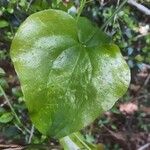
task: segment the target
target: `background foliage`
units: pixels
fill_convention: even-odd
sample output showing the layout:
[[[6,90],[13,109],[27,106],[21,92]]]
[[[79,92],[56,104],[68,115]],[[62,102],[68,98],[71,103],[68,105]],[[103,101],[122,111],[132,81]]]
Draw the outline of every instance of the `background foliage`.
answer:
[[[150,142],[150,119],[149,121],[150,113],[150,86],[149,82],[150,78],[150,17],[141,12],[134,7],[126,4],[124,8],[119,12],[105,28],[105,32],[111,36],[116,44],[120,47],[123,55],[131,69],[132,75],[132,80],[128,91],[120,101],[116,104],[114,108],[107,112],[92,124],[82,131],[85,136],[86,140],[95,143],[103,143],[106,150],[122,150],[120,149],[129,150],[135,150]],[[0,0],[0,84],[4,90],[0,90],[0,143],[9,146],[8,144],[15,144],[23,146],[30,143],[33,149],[33,145],[39,147],[44,144],[43,149],[46,149],[47,145],[60,149],[58,142],[53,139],[49,139],[42,135],[36,130],[34,128],[29,119],[27,110],[25,106],[19,83],[10,59],[9,52],[11,42],[18,27],[26,18],[26,17],[35,12],[50,8],[61,9],[75,16],[79,7],[79,0],[71,1],[67,0],[62,2],[61,0]],[[121,1],[113,0],[95,0],[87,2],[82,14],[94,22],[100,27],[109,18],[119,5]],[[18,123],[13,114],[7,101],[8,99],[11,105],[15,110],[22,123]],[[139,0],[138,2],[150,8],[150,0]]]

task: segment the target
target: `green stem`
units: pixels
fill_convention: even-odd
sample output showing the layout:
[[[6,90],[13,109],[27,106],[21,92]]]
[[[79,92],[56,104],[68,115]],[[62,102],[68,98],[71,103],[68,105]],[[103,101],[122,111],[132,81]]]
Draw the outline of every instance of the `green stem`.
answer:
[[[1,85],[0,84],[0,89],[2,93],[2,94],[4,97],[12,112],[18,123],[21,124],[21,122],[15,111],[10,102],[8,98]]]
[[[11,110],[11,111],[19,125],[20,125],[29,133],[31,132],[25,127],[24,126],[19,118],[16,113],[8,98],[6,94],[1,85],[0,86],[0,90],[2,93],[2,94],[4,97]]]
[[[77,22],[81,14],[86,3],[86,0],[81,0],[81,2],[77,16]]]
[[[83,146],[89,150],[91,150],[91,148],[84,142],[82,138],[80,138],[80,137],[77,133],[73,133],[78,140],[83,144]]]
[[[93,143],[88,143],[80,133],[81,132],[74,132],[76,133],[72,133],[72,134],[62,138],[61,140],[60,138],[60,143],[62,146],[64,150],[79,150],[83,149],[88,150],[96,150],[98,149],[97,145],[91,144]]]
[[[120,5],[115,11],[108,19],[103,25],[101,28],[102,31],[109,23],[116,14],[121,10],[128,0],[124,0]]]

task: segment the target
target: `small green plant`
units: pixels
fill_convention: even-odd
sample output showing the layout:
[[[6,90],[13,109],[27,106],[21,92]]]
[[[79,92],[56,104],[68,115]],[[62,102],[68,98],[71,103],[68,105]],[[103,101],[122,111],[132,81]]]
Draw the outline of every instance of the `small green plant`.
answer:
[[[86,149],[97,149],[92,144],[86,144],[80,134],[75,132],[77,132],[88,125],[93,121],[101,114],[105,111],[109,110],[114,104],[127,90],[130,80],[130,72],[128,67],[120,52],[119,48],[114,44],[109,37],[87,19],[78,15],[76,19],[62,11],[49,9],[34,14],[27,18],[23,24],[21,25],[14,38],[11,47],[11,56],[17,73],[20,80],[22,89],[32,122],[35,126],[42,134],[59,139],[65,149],[72,149],[71,141],[69,147],[68,144],[69,140],[79,144],[77,145]],[[80,12],[82,11],[82,5]]]

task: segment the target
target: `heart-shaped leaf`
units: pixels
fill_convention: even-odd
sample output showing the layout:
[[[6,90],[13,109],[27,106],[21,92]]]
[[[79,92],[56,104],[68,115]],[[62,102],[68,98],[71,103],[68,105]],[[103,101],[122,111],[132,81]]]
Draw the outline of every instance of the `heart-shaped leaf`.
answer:
[[[63,11],[57,10],[46,10],[34,14],[27,18],[25,22],[20,27],[12,43],[11,50],[11,56],[17,73],[19,77],[26,102],[32,120],[35,125],[43,134],[59,138],[81,129],[89,124],[103,112],[111,108],[118,99],[126,92],[130,79],[130,72],[127,65],[122,56],[119,49],[116,45],[112,44],[110,39],[89,21],[84,18],[80,18],[77,23],[73,17]]]

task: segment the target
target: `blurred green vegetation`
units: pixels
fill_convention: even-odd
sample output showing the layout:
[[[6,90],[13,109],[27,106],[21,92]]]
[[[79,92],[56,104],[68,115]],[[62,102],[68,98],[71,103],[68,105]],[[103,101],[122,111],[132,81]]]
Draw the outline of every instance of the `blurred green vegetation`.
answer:
[[[124,8],[119,12],[105,28],[104,31],[111,36],[114,41],[120,48],[123,55],[131,69],[132,79],[130,87],[126,94],[116,105],[113,109],[106,113],[98,119],[91,125],[82,131],[87,141],[95,143],[103,143],[106,150],[119,150],[123,149],[127,150],[130,149],[135,150],[146,143],[150,142],[148,139],[150,128],[150,123],[149,119],[150,111],[150,93],[149,95],[150,87],[149,81],[150,77],[150,17],[141,12],[134,7],[126,4]],[[0,84],[5,92],[0,91],[0,142],[6,144],[13,143],[21,145],[32,144],[44,144],[59,148],[58,141],[46,137],[40,134],[33,126],[28,116],[28,113],[25,105],[19,82],[16,75],[10,59],[9,52],[11,42],[19,26],[29,15],[42,10],[51,8],[64,10],[74,16],[77,14],[80,3],[79,0],[72,1],[68,0],[63,1],[59,0],[0,0]],[[118,7],[121,1],[113,0],[95,0],[87,2],[81,16],[85,16],[95,23],[100,27],[113,13]],[[129,113],[121,111],[121,104],[135,103],[138,109],[132,113]],[[23,126],[17,122],[6,100],[7,96],[10,102],[23,124]],[[150,0],[139,0],[138,2],[149,8],[150,8]],[[115,134],[122,137],[119,139],[115,138]],[[6,94],[6,97],[3,96]]]

